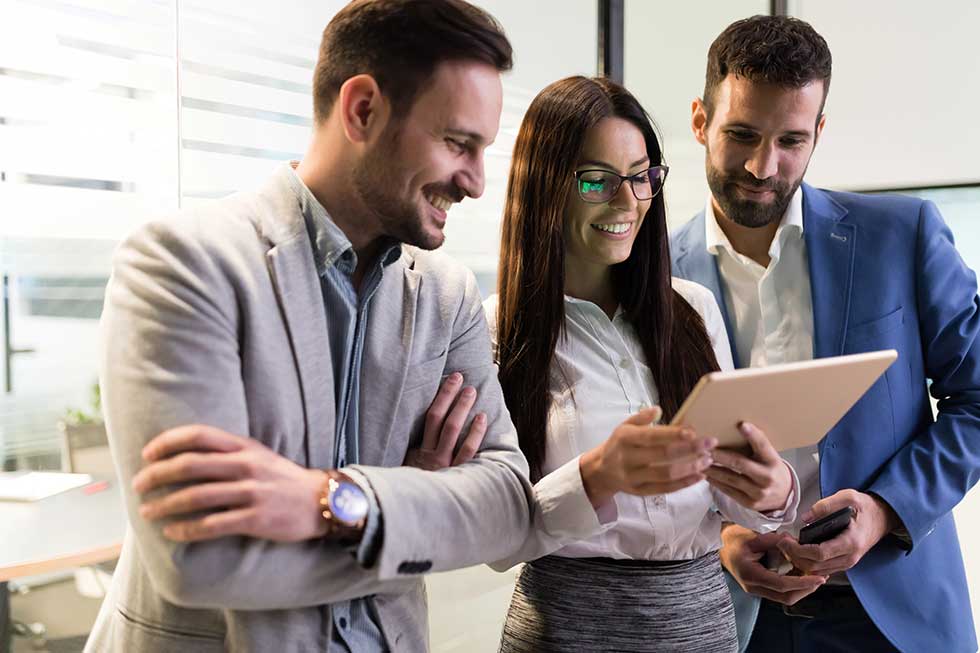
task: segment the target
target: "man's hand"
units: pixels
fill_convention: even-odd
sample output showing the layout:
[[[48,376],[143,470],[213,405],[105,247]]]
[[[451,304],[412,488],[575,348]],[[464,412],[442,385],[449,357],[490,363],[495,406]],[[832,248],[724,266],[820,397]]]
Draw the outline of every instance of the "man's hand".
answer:
[[[422,442],[420,447],[407,452],[404,464],[426,470],[433,471],[467,462],[477,453],[486,433],[487,419],[484,413],[478,413],[472,420],[467,434],[455,457],[454,450],[477,397],[475,387],[462,387],[463,377],[459,372],[452,374],[444,380],[426,415]]]
[[[306,469],[275,453],[257,441],[203,425],[189,425],[165,431],[145,446],[142,453],[147,465],[134,476],[132,488],[145,498],[139,514],[149,521],[172,518],[163,528],[164,535],[170,539],[183,542],[213,539],[231,535],[240,535],[283,542],[295,542],[323,536],[327,529],[318,503],[327,477],[323,471]],[[147,498],[149,492],[173,485],[187,485]]]
[[[826,577],[819,575],[794,576],[790,575],[780,575],[766,568],[763,563],[767,553],[771,551],[775,555],[781,555],[777,547],[781,542],[793,539],[786,533],[771,533],[760,535],[746,528],[733,524],[725,527],[722,532],[723,545],[720,554],[722,563],[746,592],[786,605],[792,605],[813,592],[826,582]]]
[[[810,512],[804,516],[804,522],[810,522],[848,506],[853,506],[855,513],[850,525],[839,535],[825,542],[818,544],[802,545],[790,539],[780,543],[780,549],[796,568],[811,574],[828,575],[849,569],[858,563],[865,554],[886,535],[899,526],[900,522],[893,509],[879,497],[847,488],[814,504]]]
[[[713,453],[714,464],[705,473],[709,484],[732,498],[740,504],[758,512],[765,512],[782,509],[787,502],[792,486],[792,476],[790,470],[760,429],[745,421],[739,427],[752,449],[751,457],[718,448]]]

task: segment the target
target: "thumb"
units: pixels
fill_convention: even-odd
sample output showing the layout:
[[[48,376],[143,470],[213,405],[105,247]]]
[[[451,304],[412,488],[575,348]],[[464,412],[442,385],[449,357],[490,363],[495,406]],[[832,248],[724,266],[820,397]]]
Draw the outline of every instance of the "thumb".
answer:
[[[804,523],[810,523],[834,512],[835,512],[852,504],[845,494],[846,491],[840,491],[830,496],[825,498],[813,504],[810,510],[803,515],[802,519]]]
[[[641,426],[647,426],[658,422],[662,416],[662,409],[658,406],[644,408],[627,418],[624,423]]]
[[[748,422],[741,422],[739,425],[739,431],[744,436],[751,447],[755,458],[761,462],[768,463],[774,462],[780,459],[779,455],[772,445],[763,431],[753,424]]]

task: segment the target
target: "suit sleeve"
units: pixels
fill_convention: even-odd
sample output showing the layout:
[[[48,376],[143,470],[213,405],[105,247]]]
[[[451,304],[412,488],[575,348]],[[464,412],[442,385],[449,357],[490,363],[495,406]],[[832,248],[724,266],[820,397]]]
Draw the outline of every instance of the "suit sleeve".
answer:
[[[189,242],[164,223],[145,227],[122,245],[116,254],[101,323],[102,355],[100,372],[107,429],[138,554],[153,587],[167,601],[184,607],[247,610],[285,609],[326,604],[375,593],[396,592],[409,587],[405,582],[381,582],[376,571],[363,569],[346,549],[316,541],[288,545],[242,537],[228,537],[206,542],[181,544],[163,537],[160,524],[142,519],[137,511],[141,500],[131,489],[131,479],[142,466],[141,451],[147,442],[164,430],[183,424],[207,424],[248,437],[249,424],[239,351],[240,329],[235,289],[218,256],[211,255],[200,242]]]
[[[976,275],[965,264],[954,246],[951,233],[933,203],[924,201],[920,211],[916,252],[917,307],[926,376],[932,380],[930,392],[938,401],[938,416],[935,422],[899,450],[869,489],[884,499],[896,512],[910,535],[913,545],[931,533],[937,520],[959,503],[980,477],[980,304],[978,300]]]
[[[518,446],[517,435],[504,401],[491,351],[490,338],[475,277],[467,270],[462,302],[452,324],[453,333],[444,370],[462,372],[466,383],[477,389],[477,401],[470,414],[484,412],[487,416],[487,430],[478,453],[468,463],[436,471],[426,471],[408,467],[385,468],[366,466],[355,466],[369,481],[377,497],[384,520],[383,540],[377,564],[382,579],[465,567],[511,556],[523,543],[530,527],[533,489],[529,480],[527,463]]]

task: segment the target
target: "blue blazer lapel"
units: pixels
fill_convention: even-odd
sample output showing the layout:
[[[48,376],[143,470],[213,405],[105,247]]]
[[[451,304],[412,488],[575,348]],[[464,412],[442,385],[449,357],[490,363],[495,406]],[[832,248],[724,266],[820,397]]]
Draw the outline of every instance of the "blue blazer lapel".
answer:
[[[803,214],[804,228],[804,240],[806,244],[810,277],[814,327],[814,358],[842,355],[844,348],[844,336],[847,328],[857,234],[857,226],[844,221],[848,211],[827,193],[804,184]]]
[[[677,251],[672,256],[676,276],[696,282],[711,290],[722,314],[735,364],[739,366],[733,331],[724,296],[716,257],[707,252],[705,234],[705,211],[701,212],[685,225],[674,240]]]

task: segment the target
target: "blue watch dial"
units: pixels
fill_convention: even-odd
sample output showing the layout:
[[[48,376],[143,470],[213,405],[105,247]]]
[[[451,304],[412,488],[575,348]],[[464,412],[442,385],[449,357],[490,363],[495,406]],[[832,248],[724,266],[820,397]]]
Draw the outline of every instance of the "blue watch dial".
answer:
[[[353,483],[345,481],[339,481],[336,487],[330,494],[329,505],[332,515],[338,520],[352,526],[367,516],[369,508],[368,499],[360,487]]]

